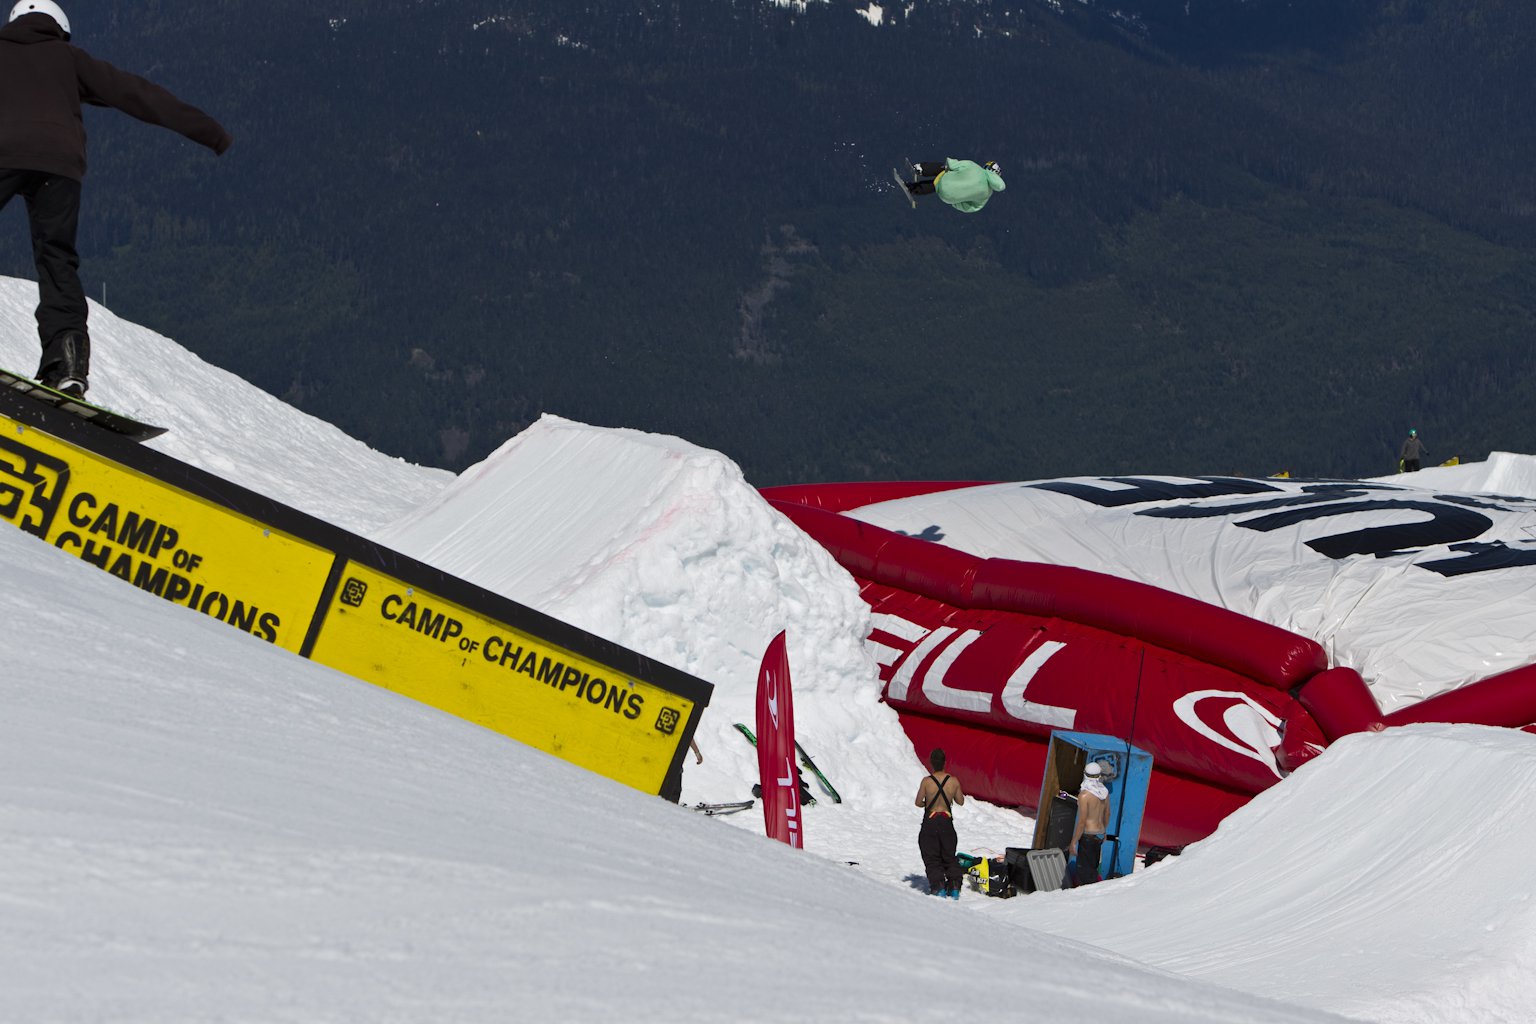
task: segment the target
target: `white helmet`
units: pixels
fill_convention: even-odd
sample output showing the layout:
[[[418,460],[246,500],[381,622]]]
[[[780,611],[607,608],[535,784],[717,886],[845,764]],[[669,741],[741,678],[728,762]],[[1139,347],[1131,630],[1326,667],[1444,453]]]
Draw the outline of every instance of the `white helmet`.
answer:
[[[54,20],[62,29],[66,35],[70,35],[70,25],[67,17],[61,8],[51,0],[21,0],[12,7],[8,21],[14,21],[25,14],[38,13],[45,14]]]

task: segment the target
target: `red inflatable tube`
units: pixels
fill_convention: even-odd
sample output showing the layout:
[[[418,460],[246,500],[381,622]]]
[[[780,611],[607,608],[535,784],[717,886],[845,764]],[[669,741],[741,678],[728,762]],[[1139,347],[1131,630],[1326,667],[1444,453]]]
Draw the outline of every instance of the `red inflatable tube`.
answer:
[[[1303,764],[1322,753],[1329,741],[1312,719],[1306,716],[1296,716],[1286,720],[1282,742],[1277,754],[1278,764],[1288,773],[1294,771]]]
[[[1435,695],[1406,708],[1388,714],[1383,721],[1389,726],[1428,722],[1461,723],[1476,723],[1521,729],[1536,723],[1536,665],[1528,665]]]
[[[961,482],[784,486],[763,491],[775,507],[826,548],[855,578],[876,619],[869,640],[880,664],[885,699],[896,711],[920,758],[941,745],[971,792],[982,799],[1032,809],[1038,806],[1044,754],[1052,729],[1073,729],[1126,737],[1153,755],[1153,779],[1143,824],[1142,845],[1182,844],[1206,836],[1224,816],[1344,735],[1414,722],[1471,722],[1536,730],[1536,664],[1452,690],[1385,717],[1357,671],[1346,667],[1328,668],[1324,648],[1306,637],[1155,586],[1073,567],[977,557],[942,544],[902,535],[837,513],[869,504],[976,485]]]
[[[1356,670],[1345,667],[1335,667],[1319,673],[1303,684],[1298,690],[1297,699],[1308,711],[1328,742],[1353,733],[1384,728],[1379,705]]]
[[[775,507],[822,544],[855,576],[917,592],[963,608],[991,608],[1067,619],[1128,636],[1216,664],[1277,689],[1288,689],[1326,668],[1326,654],[1318,643],[1257,620],[1152,586],[1082,569],[1000,559],[983,559],[931,542],[918,540],[818,508],[772,500]]]
[[[989,558],[976,574],[972,606],[1013,610],[1068,619],[1129,636],[1215,664],[1277,689],[1288,689],[1326,668],[1326,654],[1318,643],[1276,627],[1201,601],[1138,582],[1078,568]]]

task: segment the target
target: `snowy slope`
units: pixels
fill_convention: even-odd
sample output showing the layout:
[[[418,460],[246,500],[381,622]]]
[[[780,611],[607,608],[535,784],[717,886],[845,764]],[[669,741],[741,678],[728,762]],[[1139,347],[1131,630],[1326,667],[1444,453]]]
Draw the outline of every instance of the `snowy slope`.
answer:
[[[1325,756],[1225,820],[1211,840],[1120,883],[1074,892],[1073,899],[1031,901],[1020,922],[1115,950],[1142,962],[1247,991],[1378,1021],[1528,1022],[1536,1018],[1531,963],[1536,956],[1536,892],[1527,863],[1536,838],[1536,810],[1519,796],[1536,786],[1536,736],[1509,730],[1467,726],[1423,725],[1349,737],[1331,746]]]
[[[804,854],[610,782],[426,707],[314,665],[128,586],[15,530],[0,531],[0,617],[20,636],[72,636],[66,662],[40,644],[9,650],[0,691],[0,1020],[29,1022],[667,1020],[899,1020],[965,1013],[997,1020],[1026,1006],[1039,1013],[1077,1016],[1090,998],[1101,1019],[1157,1024],[1320,1021],[1333,1018],[1174,976],[930,899],[846,865]],[[969,978],[1008,978],[1008,984],[974,986]]]
[[[1532,737],[1472,728],[1421,727],[1343,743],[1258,799],[1181,859],[1097,888],[1002,901],[967,894],[957,906],[919,894],[913,797],[920,772],[846,636],[863,627],[839,571],[757,506],[729,460],[677,440],[549,420],[459,479],[388,459],[200,362],[167,340],[93,309],[93,396],[174,426],[158,447],[348,527],[382,535],[574,617],[624,643],[656,645],[718,686],[700,738],[706,762],[685,772],[687,800],[740,798],[754,771],[750,750],[728,722],[749,719],[754,638],[796,621],[819,638],[795,684],[801,733],[848,802],[809,809],[806,854],[763,841],[757,812],[711,820],[626,789],[430,709],[302,660],[128,586],[15,530],[0,529],[0,616],[13,634],[42,640],[8,650],[0,695],[0,1020],[123,1020],[926,1019],[941,1016],[1084,1018],[1126,1022],[1332,1020],[1325,1007],[1362,1019],[1460,1024],[1516,1019],[1536,995],[1525,965],[1535,933],[1521,868],[1532,825],[1508,804],[1530,778]],[[0,365],[35,366],[28,284],[0,280]],[[1030,823],[1009,811],[970,804],[957,817],[964,850],[1021,845]],[[185,380],[196,401],[159,390],[165,380]],[[223,424],[261,423],[255,438]],[[1486,792],[1494,809],[1468,815]]]

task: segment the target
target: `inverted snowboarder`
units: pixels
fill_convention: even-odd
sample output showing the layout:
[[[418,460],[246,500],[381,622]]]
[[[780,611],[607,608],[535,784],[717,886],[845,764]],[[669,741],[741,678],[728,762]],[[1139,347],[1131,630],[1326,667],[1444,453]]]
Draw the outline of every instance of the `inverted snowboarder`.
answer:
[[[1007,187],[995,160],[979,164],[972,161],[949,158],[942,162],[920,162],[912,165],[913,181],[900,181],[915,207],[915,196],[937,194],[941,201],[965,213],[975,213],[983,208],[993,193],[1002,191]]]
[[[233,139],[213,118],[149,81],[121,70],[69,44],[70,24],[62,9],[51,0],[23,0],[12,7],[6,27],[0,30],[0,172],[0,208],[19,194],[26,201],[39,285],[39,303],[36,313],[42,356],[36,376],[39,383],[80,399],[87,389],[90,350],[86,298],[78,274],[76,240],[83,175],[86,169],[86,143],[81,104],[112,107],[148,123],[166,127],[222,155]]]

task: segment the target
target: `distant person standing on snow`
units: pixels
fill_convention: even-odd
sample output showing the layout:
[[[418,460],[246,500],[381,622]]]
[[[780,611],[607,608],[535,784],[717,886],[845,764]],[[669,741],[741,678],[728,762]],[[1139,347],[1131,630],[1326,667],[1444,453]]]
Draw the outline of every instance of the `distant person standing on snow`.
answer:
[[[924,817],[920,828],[918,844],[931,894],[958,900],[963,875],[956,854],[958,841],[953,822],[953,807],[964,803],[963,789],[958,778],[944,771],[946,756],[943,750],[936,747],[929,756],[930,773],[921,781],[914,805],[924,808]]]
[[[83,177],[86,170],[86,141],[81,104],[112,107],[148,123],[166,127],[222,155],[233,139],[215,120],[157,85],[94,58],[70,43],[70,23],[59,5],[49,0],[22,0],[11,9],[7,26],[0,30],[0,188],[0,208],[19,194],[26,202],[39,287],[39,304],[36,312],[42,355],[36,377],[41,384],[81,397],[87,389],[90,350],[86,298],[78,274],[79,258],[75,248]]]
[[[914,180],[905,185],[910,196],[936,193],[942,201],[965,213],[973,213],[982,209],[993,193],[1003,191],[1006,187],[997,163],[991,160],[980,166],[972,161],[949,158],[942,162],[924,162],[913,165]]]
[[[1422,456],[1427,456],[1428,452],[1419,438],[1416,429],[1411,429],[1400,450],[1400,472],[1414,472],[1420,469]]]

